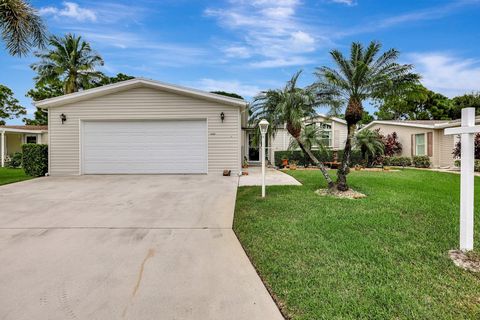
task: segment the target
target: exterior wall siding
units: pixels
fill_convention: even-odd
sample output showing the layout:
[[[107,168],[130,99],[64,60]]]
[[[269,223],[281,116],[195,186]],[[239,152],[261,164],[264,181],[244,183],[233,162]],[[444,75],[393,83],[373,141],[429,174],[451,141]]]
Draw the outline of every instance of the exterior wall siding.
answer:
[[[241,163],[239,158],[241,138],[239,132],[240,115],[239,107],[226,105],[218,103],[150,88],[141,87],[73,103],[49,109],[50,175],[78,175],[80,171],[80,120],[123,120],[134,119],[138,120],[171,119],[208,119],[208,174],[219,174],[225,169],[231,170],[234,174],[239,172]],[[63,112],[67,117],[67,121],[63,125],[59,117]],[[221,111],[226,115],[223,123],[220,118]]]
[[[439,147],[439,166],[444,167],[453,167],[455,159],[453,157],[452,153],[456,142],[458,138],[453,135],[444,135],[444,129],[438,131],[440,144]]]
[[[434,132],[433,137],[433,156],[430,158],[433,166],[436,167],[440,166],[439,157],[439,143],[441,143],[438,138],[438,134],[434,131],[440,131],[434,129],[420,128],[401,126],[396,125],[380,124],[373,124],[368,130],[373,130],[380,129],[380,132],[385,135],[395,132],[397,133],[399,142],[402,144],[402,151],[400,156],[411,157],[411,147],[412,149],[411,136],[413,134],[426,134],[429,132]]]

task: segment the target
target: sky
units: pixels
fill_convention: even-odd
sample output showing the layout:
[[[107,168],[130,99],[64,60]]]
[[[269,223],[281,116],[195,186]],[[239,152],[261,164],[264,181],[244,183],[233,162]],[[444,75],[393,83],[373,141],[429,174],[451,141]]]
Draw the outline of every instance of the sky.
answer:
[[[61,35],[72,33],[82,36],[105,59],[105,65],[99,69],[112,76],[119,72],[209,91],[220,90],[237,93],[249,100],[262,90],[282,87],[297,70],[303,70],[300,85],[308,85],[315,81],[315,67],[333,65],[329,53],[333,49],[338,49],[348,54],[350,44],[355,41],[367,44],[373,40],[381,42],[385,50],[393,47],[401,51],[400,62],[413,64],[426,87],[450,97],[480,90],[480,28],[477,23],[480,18],[480,0],[375,0],[239,0],[211,1],[195,0],[79,1],[31,1],[43,18],[50,34]],[[16,97],[27,109],[29,118],[33,116],[34,107],[25,94],[34,84],[34,73],[29,66],[37,60],[33,55],[22,58],[9,56],[0,40],[0,83],[12,89]],[[7,120],[7,124],[21,124],[21,119]],[[372,113],[375,107],[367,105],[367,109]]]

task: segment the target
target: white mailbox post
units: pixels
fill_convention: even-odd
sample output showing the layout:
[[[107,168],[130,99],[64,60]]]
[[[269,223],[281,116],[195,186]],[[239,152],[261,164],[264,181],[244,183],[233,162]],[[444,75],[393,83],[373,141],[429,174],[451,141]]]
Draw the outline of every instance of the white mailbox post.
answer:
[[[462,108],[461,127],[449,128],[445,130],[445,135],[461,135],[461,175],[460,198],[460,250],[465,251],[473,250],[474,228],[474,148],[474,134],[480,132],[480,126],[475,126],[475,108]]]

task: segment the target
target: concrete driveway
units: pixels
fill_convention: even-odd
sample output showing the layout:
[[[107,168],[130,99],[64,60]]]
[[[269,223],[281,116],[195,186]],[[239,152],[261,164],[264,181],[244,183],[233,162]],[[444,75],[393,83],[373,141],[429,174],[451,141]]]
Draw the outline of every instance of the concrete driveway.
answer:
[[[238,178],[202,176],[83,176],[64,178],[42,178],[0,187],[0,319],[231,319],[282,319],[280,313],[249,261],[231,229]]]

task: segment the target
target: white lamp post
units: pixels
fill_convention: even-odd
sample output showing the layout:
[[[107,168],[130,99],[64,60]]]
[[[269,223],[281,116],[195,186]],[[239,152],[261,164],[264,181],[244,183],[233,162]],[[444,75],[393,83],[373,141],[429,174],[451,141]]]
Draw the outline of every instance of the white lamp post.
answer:
[[[265,160],[266,154],[265,150],[266,138],[266,134],[268,129],[269,123],[267,120],[263,119],[259,122],[260,133],[261,131],[262,143],[262,198],[266,197],[265,196]]]

